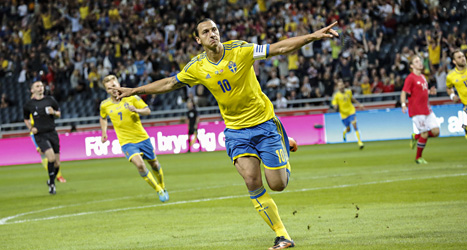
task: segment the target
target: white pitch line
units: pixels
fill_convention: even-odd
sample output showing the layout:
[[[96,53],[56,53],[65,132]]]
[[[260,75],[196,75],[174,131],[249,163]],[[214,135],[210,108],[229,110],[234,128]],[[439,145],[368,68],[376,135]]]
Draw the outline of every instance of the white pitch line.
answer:
[[[95,214],[107,213],[125,211],[140,209],[151,208],[163,206],[167,206],[183,204],[195,203],[238,198],[247,197],[249,195],[239,195],[235,196],[228,196],[213,198],[198,199],[194,200],[180,201],[168,203],[143,206],[131,207],[115,209],[77,213],[65,215],[52,216],[48,217],[33,219],[28,219],[11,222],[7,222],[10,220],[24,215],[36,213],[65,207],[67,206],[62,206],[40,210],[31,212],[23,213],[16,215],[0,219],[0,225],[13,224],[31,222],[64,218]],[[320,187],[300,189],[290,191],[278,192],[272,192],[275,194],[313,191],[331,189],[353,187],[365,185],[368,185],[408,181],[430,179],[434,179],[452,177],[467,176],[467,173],[462,173],[458,174],[451,174],[445,175],[431,176],[416,178],[410,178],[390,180],[376,181],[363,183],[338,185],[326,187]]]
[[[213,198],[209,198],[201,199],[186,201],[181,201],[169,203],[149,205],[145,206],[130,207],[126,208],[113,209],[101,211],[95,211],[78,213],[65,215],[54,216],[42,218],[21,220],[13,222],[7,223],[2,223],[5,224],[15,224],[19,223],[39,221],[55,219],[60,218],[74,217],[84,215],[115,212],[125,211],[139,209],[150,208],[162,206],[176,205],[181,204],[193,203],[197,203],[207,201],[221,200],[228,199],[244,197],[247,197],[244,195],[240,195],[236,196],[229,196]],[[2,225],[1,222],[0,225]]]

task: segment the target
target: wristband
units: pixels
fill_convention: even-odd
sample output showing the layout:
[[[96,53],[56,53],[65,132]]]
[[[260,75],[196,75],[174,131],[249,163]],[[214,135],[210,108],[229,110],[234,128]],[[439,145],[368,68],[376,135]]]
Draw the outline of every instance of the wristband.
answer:
[[[454,99],[455,95],[455,93],[451,93],[450,98],[452,101]]]
[[[401,105],[402,107],[406,107],[406,103],[402,103]]]

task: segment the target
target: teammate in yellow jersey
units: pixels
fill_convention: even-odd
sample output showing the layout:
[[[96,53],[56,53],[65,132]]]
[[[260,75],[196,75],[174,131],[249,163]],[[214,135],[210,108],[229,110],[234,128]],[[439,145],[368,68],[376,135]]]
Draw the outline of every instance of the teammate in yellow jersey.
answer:
[[[154,150],[147,133],[143,127],[140,120],[140,115],[148,115],[151,111],[145,102],[139,96],[133,96],[117,100],[117,91],[109,89],[112,87],[120,87],[118,80],[114,75],[110,75],[103,78],[103,83],[110,97],[102,102],[100,108],[100,123],[102,131],[102,135],[101,139],[103,143],[108,140],[107,129],[108,126],[107,117],[111,120],[123,151],[127,159],[135,165],[142,178],[153,188],[155,189],[159,197],[160,201],[164,202],[170,199],[165,187],[163,172],[159,162],[156,157]],[[153,174],[147,169],[143,159],[147,161],[153,170]]]
[[[313,41],[338,36],[337,32],[331,29],[337,22],[314,33],[282,40],[273,44],[260,45],[235,40],[221,43],[219,31],[216,24],[210,19],[203,19],[196,25],[195,36],[197,43],[202,45],[205,51],[192,59],[179,74],[173,77],[166,78],[134,89],[128,88],[110,88],[119,92],[118,99],[137,94],[162,93],[168,92],[187,85],[192,86],[201,84],[208,88],[216,99],[226,126],[224,133],[227,152],[238,172],[242,176],[249,191],[251,200],[258,213],[276,234],[274,246],[269,249],[282,249],[291,247],[295,245],[281,221],[276,204],[266,191],[263,185],[261,173],[261,162],[263,162],[265,177],[270,188],[275,191],[282,191],[287,187],[290,174],[289,153],[290,147],[289,140],[294,144],[293,140],[288,138],[283,127],[274,112],[273,105],[266,95],[262,92],[254,71],[253,64],[256,60],[260,60],[277,55],[290,53]]]
[[[360,134],[357,127],[356,112],[355,108],[352,102],[357,104],[361,109],[364,106],[354,98],[350,89],[346,89],[342,79],[338,79],[337,84],[338,91],[334,95],[332,101],[333,108],[339,111],[342,121],[345,127],[343,133],[343,140],[346,141],[346,134],[351,131],[350,124],[352,124],[358,141],[358,145],[360,149],[364,149],[364,145],[360,138]]]
[[[452,61],[456,67],[448,73],[446,82],[447,86],[447,92],[450,96],[451,100],[455,102],[461,101],[463,105],[463,123],[462,127],[463,127],[465,133],[465,137],[467,140],[467,68],[466,57],[464,53],[460,50],[455,50],[451,55]],[[455,93],[454,88],[457,90],[458,96]]]

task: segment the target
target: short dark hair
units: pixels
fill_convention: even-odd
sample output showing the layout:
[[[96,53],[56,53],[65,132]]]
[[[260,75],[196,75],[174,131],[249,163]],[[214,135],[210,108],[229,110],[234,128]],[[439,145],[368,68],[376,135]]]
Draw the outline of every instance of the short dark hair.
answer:
[[[207,22],[205,21],[210,21],[215,22],[212,19],[208,18],[204,18],[199,21],[197,23],[194,30],[194,33],[196,37],[199,37],[198,27],[200,23]]]
[[[44,83],[42,81],[38,80],[39,81],[34,81],[29,84],[29,89],[31,90],[33,86],[36,82],[39,82],[44,85]]]

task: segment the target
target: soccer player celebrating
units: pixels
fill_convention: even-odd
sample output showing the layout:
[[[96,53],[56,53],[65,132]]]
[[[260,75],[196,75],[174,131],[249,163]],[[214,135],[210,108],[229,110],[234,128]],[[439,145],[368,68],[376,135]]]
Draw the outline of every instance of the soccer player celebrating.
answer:
[[[447,92],[450,96],[451,100],[455,102],[461,101],[463,104],[463,126],[465,133],[465,137],[467,140],[467,72],[466,57],[464,53],[460,50],[454,50],[451,57],[454,64],[455,68],[448,73],[446,81],[447,87]],[[454,88],[458,91],[459,97],[455,93]]]
[[[117,91],[109,88],[114,87],[120,87],[118,80],[114,75],[108,75],[103,80],[103,84],[107,92],[111,97],[101,102],[100,109],[100,123],[102,131],[101,141],[103,143],[108,140],[107,129],[108,125],[107,116],[112,121],[118,140],[127,159],[135,165],[142,178],[153,188],[155,189],[161,202],[166,202],[169,198],[168,192],[165,190],[165,186],[163,172],[159,162],[156,157],[154,150],[147,133],[143,127],[140,120],[140,115],[148,115],[151,111],[144,101],[139,96],[132,96],[117,100]],[[143,159],[146,159],[153,171],[154,175],[147,169]],[[158,181],[154,178],[155,175]]]
[[[254,71],[253,65],[255,60],[260,60],[277,55],[290,53],[313,41],[338,36],[337,32],[331,29],[337,22],[311,34],[291,38],[272,44],[259,45],[236,40],[221,43],[219,31],[216,24],[210,19],[202,19],[195,27],[195,38],[197,43],[202,45],[205,51],[192,59],[181,72],[175,76],[162,79],[147,85],[136,88],[112,88],[119,92],[118,98],[145,93],[165,93],[187,85],[192,86],[201,84],[208,88],[218,102],[219,108],[226,125],[225,134],[225,143],[227,152],[238,172],[242,176],[249,191],[251,200],[258,213],[276,234],[274,246],[269,249],[283,249],[295,246],[280,218],[276,204],[266,191],[263,185],[260,166],[262,161],[264,165],[264,171],[267,182],[270,188],[275,191],[282,191],[287,187],[291,168],[289,162],[289,141],[284,129],[274,112],[273,105],[266,95],[262,92]]]
[[[419,132],[419,134],[412,134],[411,148],[415,148],[415,142],[417,146],[417,151],[415,160],[417,164],[427,164],[427,161],[422,158],[422,153],[427,141],[428,137],[437,137],[439,134],[439,125],[433,112],[429,104],[429,91],[428,84],[425,78],[422,74],[423,66],[422,60],[420,56],[415,56],[411,59],[410,66],[412,71],[405,80],[400,99],[403,113],[407,113],[407,107],[409,115],[412,119],[413,123]],[[408,108],[407,106],[407,99],[408,101]]]
[[[30,89],[33,97],[23,106],[24,121],[30,132],[34,135],[34,139],[40,149],[45,155],[47,159],[47,168],[49,176],[49,180],[47,182],[49,189],[49,194],[56,194],[55,180],[60,168],[60,151],[59,138],[56,129],[54,119],[60,117],[61,115],[58,104],[54,98],[49,96],[44,96],[44,86],[41,81],[32,82]]]
[[[356,112],[355,108],[352,102],[357,104],[361,109],[363,106],[359,101],[354,98],[350,89],[346,89],[342,79],[337,79],[337,85],[338,91],[334,95],[332,101],[333,108],[339,111],[342,121],[345,127],[343,133],[343,140],[346,141],[346,134],[351,131],[350,124],[353,126],[358,143],[359,148],[362,149],[365,147],[361,140],[359,131],[357,127]]]

